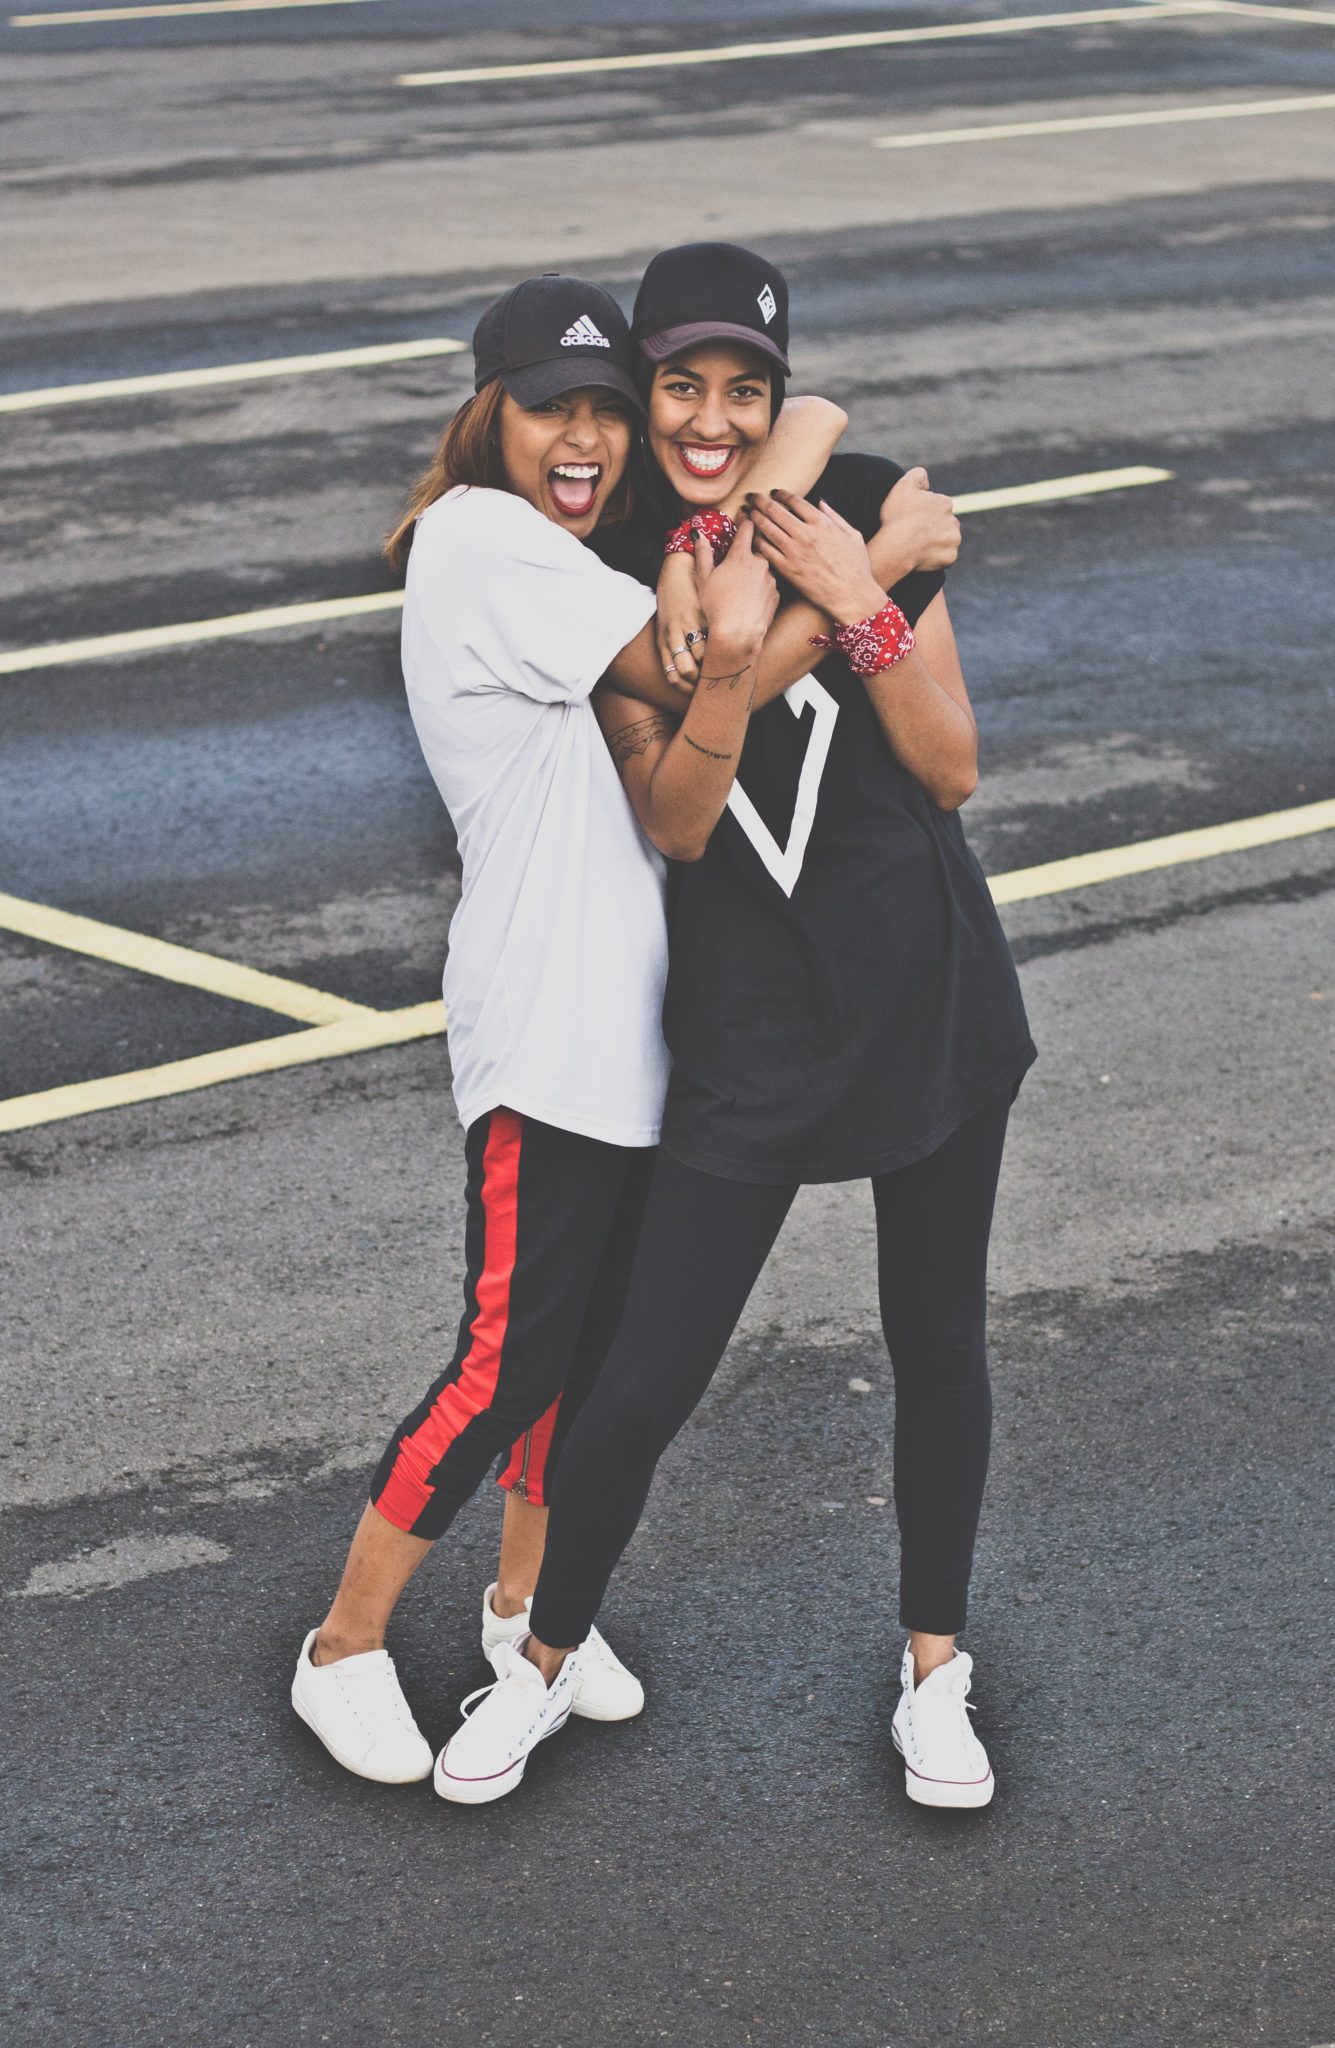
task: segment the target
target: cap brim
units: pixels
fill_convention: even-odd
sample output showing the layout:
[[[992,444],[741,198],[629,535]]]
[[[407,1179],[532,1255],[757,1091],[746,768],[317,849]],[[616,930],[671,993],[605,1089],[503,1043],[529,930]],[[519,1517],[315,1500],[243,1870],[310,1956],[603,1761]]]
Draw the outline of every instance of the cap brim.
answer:
[[[791,374],[787,357],[772,339],[760,331],[738,323],[703,321],[684,324],[635,338],[642,353],[651,362],[658,363],[681,351],[708,341],[724,339],[737,341],[773,359],[786,374]]]
[[[500,379],[507,392],[521,405],[538,404],[577,389],[608,389],[623,398],[639,413],[644,411],[643,401],[629,372],[614,363],[598,359],[591,354],[571,352],[570,356],[500,371]]]

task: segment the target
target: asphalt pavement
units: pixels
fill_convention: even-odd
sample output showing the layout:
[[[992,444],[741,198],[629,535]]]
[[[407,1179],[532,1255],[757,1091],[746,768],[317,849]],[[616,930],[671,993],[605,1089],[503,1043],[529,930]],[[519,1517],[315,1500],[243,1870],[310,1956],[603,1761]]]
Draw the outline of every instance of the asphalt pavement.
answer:
[[[12,1425],[0,1450],[6,1636],[6,2038],[19,2048],[402,2043],[926,2048],[1313,2048],[1332,2041],[1324,1734],[1335,836],[1315,833],[1016,903],[1005,911],[1041,1056],[1017,1103],[992,1263],[997,1429],[967,1644],[999,1793],[983,1816],[933,1816],[908,1805],[889,1739],[897,1660],[889,1370],[877,1331],[870,1196],[861,1186],[803,1193],[711,1394],[668,1458],[603,1620],[650,1696],[638,1724],[571,1728],[536,1758],[519,1796],[475,1813],[345,1778],[287,1710],[291,1662],[325,1604],[385,1434],[436,1371],[457,1319],[463,1154],[438,1037],[0,1134],[0,1383]],[[1335,94],[1335,16],[1205,10],[708,64],[412,88],[405,73],[968,24],[977,7],[649,8],[360,4],[0,30],[0,394],[470,333],[487,297],[529,268],[585,269],[629,301],[643,259],[663,242],[719,233],[757,241],[791,276],[796,380],[849,408],[849,445],[886,452],[963,494],[1143,464],[1164,482],[971,514],[949,597],[983,737],[983,780],[965,823],[990,875],[1310,804],[1333,795],[1335,108],[883,150],[878,137]],[[436,996],[458,864],[402,702],[393,612],[0,673],[0,890],[388,1010]],[[464,354],[0,411],[0,653],[391,588],[377,543],[469,378]],[[290,1032],[288,1017],[17,934],[0,923],[0,1103]],[[432,1739],[485,1677],[476,1631],[500,1520],[489,1485],[408,1592],[391,1646]]]

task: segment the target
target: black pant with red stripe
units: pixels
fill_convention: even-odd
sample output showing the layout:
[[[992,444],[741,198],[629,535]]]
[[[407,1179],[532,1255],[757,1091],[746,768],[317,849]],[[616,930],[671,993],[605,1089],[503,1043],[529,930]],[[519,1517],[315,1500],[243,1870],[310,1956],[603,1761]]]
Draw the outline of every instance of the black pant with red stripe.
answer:
[[[798,1189],[743,1183],[701,1172],[659,1153],[625,1311],[604,1370],[569,1442],[554,1493],[546,1549],[532,1612],[533,1633],[553,1648],[581,1643],[592,1626],[613,1570],[642,1513],[658,1459],[704,1394]],[[910,1630],[953,1635],[964,1626],[975,1536],[989,1457],[991,1398],[985,1347],[986,1254],[1010,1103],[1010,1093],[965,1121],[929,1157],[874,1178],[881,1316],[895,1383],[894,1493],[901,1539],[900,1622]]]
[[[612,1145],[498,1107],[471,1125],[466,1134],[467,1185],[465,1305],[454,1355],[448,1367],[395,1432],[371,1483],[371,1502],[392,1525],[420,1537],[439,1537],[500,1455],[510,1453],[500,1484],[544,1505],[550,1476],[577,1411],[598,1375],[620,1318],[655,1152]]]

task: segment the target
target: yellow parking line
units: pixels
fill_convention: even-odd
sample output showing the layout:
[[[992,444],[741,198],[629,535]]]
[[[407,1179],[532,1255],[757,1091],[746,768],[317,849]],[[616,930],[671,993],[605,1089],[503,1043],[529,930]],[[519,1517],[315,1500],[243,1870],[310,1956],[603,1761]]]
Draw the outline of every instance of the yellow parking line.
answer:
[[[871,146],[881,149],[901,149],[998,141],[1016,138],[1287,114],[1294,114],[1335,107],[1335,93],[1196,106],[1184,105],[1127,112],[923,131],[874,138]]]
[[[284,1015],[310,1025],[327,1025],[343,1019],[380,1015],[372,1009],[283,978],[112,925],[0,893],[0,929],[47,944]]]
[[[1156,0],[1154,5],[1137,5],[960,22],[922,27],[860,32],[669,51],[589,58],[569,58],[401,74],[396,81],[401,86],[414,87],[511,81],[549,77],[694,66],[816,54],[1110,22],[1143,23],[1199,11],[1199,0]]]
[[[720,49],[623,58],[568,60],[405,75],[397,81],[405,85],[452,83],[611,69],[643,68],[674,63],[738,61],[752,57],[878,46],[888,42],[922,40],[1059,25],[1078,20],[1102,21],[1124,19],[1134,10],[1112,8],[1073,15],[1042,16],[995,23],[952,24],[925,30],[894,31],[804,39],[800,42],[727,46]],[[375,4],[375,0],[158,0],[158,4],[50,11],[9,17],[10,27],[32,27],[262,11],[337,5]],[[1223,11],[1296,21],[1335,22],[1335,15],[1289,7],[1246,4],[1246,0],[1151,0],[1143,2],[1133,12],[1148,15]]]
[[[952,38],[968,34],[1013,32],[1042,27],[1128,19],[1132,14],[1150,16],[1225,11],[1295,21],[1335,22],[1335,16],[1314,11],[1235,0],[1144,0],[1134,9],[1117,8],[980,23],[948,24],[930,28],[811,38],[798,41],[725,46],[712,50],[630,55],[618,58],[565,60],[402,75],[397,82],[403,85],[445,84],[681,64],[738,61],[760,57],[881,46],[888,43]],[[39,27],[243,12],[274,11],[332,5],[375,4],[375,0],[158,0],[158,4],[50,11],[9,17],[10,27]]]
[[[996,904],[1009,904],[1084,888],[1120,878],[1197,861],[1335,829],[1335,802],[1334,798],[1278,812],[1171,835],[1013,871],[991,879],[989,885]]]
[[[96,24],[102,22],[236,12],[277,11],[284,9],[334,5],[377,4],[377,0],[163,0],[163,4],[152,4],[94,9],[67,10],[12,16],[9,22],[10,27],[40,27],[63,24]]]
[[[402,608],[403,591],[393,590],[363,596],[299,603],[165,626],[142,629],[0,653],[0,674],[18,673],[41,668],[195,643],[335,620]]]
[[[400,1043],[442,1032],[446,1023],[442,1003],[433,1001],[390,1012],[367,1011],[316,1027],[122,1075],[42,1091],[0,1102],[0,1134],[93,1112],[192,1091],[257,1074]],[[995,902],[1004,905],[1083,888],[1140,873],[1201,860],[1335,829],[1335,798],[1292,809],[1065,859],[992,877],[989,884]]]
[[[413,341],[384,344],[58,386],[0,394],[0,414],[126,396],[194,388],[438,357],[465,351],[467,343],[447,338],[429,338]]]
[[[403,591],[394,590],[358,597],[333,599],[275,607],[166,626],[146,628],[74,641],[0,652],[0,675],[21,673],[38,669],[281,629],[402,608]],[[1134,467],[1047,480],[998,490],[963,495],[954,501],[960,513],[1071,498],[1171,479],[1172,471]]]
[[[955,513],[959,515],[1009,507],[1061,501],[1111,491],[1134,488],[1172,480],[1174,471],[1146,466],[1131,466],[1125,468],[1071,475],[1040,481],[1031,484],[961,494],[953,499]]]
[[[100,1080],[72,1084],[0,1102],[0,1134],[99,1111],[193,1091],[233,1080],[436,1035],[444,1030],[444,1006],[439,999],[396,1011],[363,1013],[352,1018]]]

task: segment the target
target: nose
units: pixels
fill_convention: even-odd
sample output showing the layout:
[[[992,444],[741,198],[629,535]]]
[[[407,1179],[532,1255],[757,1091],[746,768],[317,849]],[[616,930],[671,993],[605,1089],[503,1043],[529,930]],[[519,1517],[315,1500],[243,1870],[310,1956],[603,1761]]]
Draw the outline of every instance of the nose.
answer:
[[[570,415],[563,438],[566,444],[580,453],[586,453],[595,446],[599,437],[599,426],[591,408],[582,408]]]
[[[726,405],[720,395],[707,393],[702,396],[692,420],[692,426],[702,440],[721,440],[727,437],[730,426]]]

